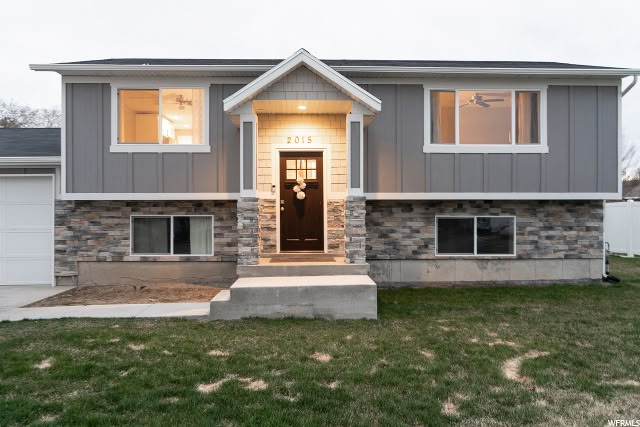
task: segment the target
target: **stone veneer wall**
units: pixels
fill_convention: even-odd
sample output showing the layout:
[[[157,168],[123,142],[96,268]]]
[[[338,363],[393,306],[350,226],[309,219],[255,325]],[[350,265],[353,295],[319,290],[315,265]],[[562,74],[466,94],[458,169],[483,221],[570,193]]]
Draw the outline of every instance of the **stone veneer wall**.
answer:
[[[275,199],[261,199],[259,201],[259,231],[260,247],[259,251],[260,255],[265,254],[273,254],[277,253],[277,237],[276,208],[277,208]]]
[[[235,262],[237,258],[238,237],[235,201],[65,201],[57,200],[56,204],[55,221],[55,274],[61,276],[78,275],[78,262],[121,262],[144,261],[223,261]],[[130,216],[135,215],[170,215],[209,214],[214,216],[214,255],[202,257],[192,256],[130,256]]]
[[[237,259],[238,265],[257,265],[259,258],[259,204],[257,198],[240,198],[237,203],[238,256]]]
[[[367,235],[367,259],[435,259],[435,215],[516,215],[516,256],[520,259],[543,258],[602,258],[603,218],[603,207],[601,201],[367,201],[366,231]]]
[[[366,199],[363,197],[356,197],[350,196],[346,198],[345,213],[346,220],[345,225],[345,262],[349,264],[362,264],[366,262],[366,241],[367,237],[366,222]]]
[[[379,283],[388,282],[426,282],[430,283],[475,282],[499,282],[518,283],[572,281],[598,281],[602,274],[603,238],[603,206],[601,201],[368,201],[366,221],[366,256],[371,268],[371,277]],[[465,256],[450,257],[444,256],[435,256],[435,215],[516,215],[516,257]]]
[[[327,245],[328,253],[340,256],[345,256],[345,224],[346,220],[345,213],[345,200],[327,200],[327,235],[328,243]]]

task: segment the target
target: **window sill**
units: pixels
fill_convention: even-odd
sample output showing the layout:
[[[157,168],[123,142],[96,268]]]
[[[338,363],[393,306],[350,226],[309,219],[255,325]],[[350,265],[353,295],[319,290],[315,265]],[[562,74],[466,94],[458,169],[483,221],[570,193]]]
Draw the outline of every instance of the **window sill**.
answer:
[[[549,148],[545,145],[475,145],[437,144],[427,144],[423,146],[423,151],[426,153],[504,153],[510,154],[527,153],[549,153]]]
[[[212,151],[210,145],[172,145],[150,144],[114,144],[110,146],[110,152],[115,153],[192,153],[208,153]]]

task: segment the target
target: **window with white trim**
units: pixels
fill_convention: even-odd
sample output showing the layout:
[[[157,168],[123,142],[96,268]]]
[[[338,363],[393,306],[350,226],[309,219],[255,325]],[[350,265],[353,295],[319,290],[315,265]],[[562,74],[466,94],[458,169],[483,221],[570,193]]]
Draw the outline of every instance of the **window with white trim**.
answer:
[[[176,152],[205,152],[211,150],[208,143],[207,118],[208,89],[204,87],[152,87],[112,86],[112,140],[111,151],[124,152],[165,152],[178,151]]]
[[[203,89],[197,88],[162,88],[158,89],[118,89],[118,144],[164,144],[197,145],[203,143],[203,124],[204,120],[203,97]]]
[[[169,216],[131,216],[131,255],[171,255],[204,256],[213,255],[213,217],[202,215],[173,215]]]
[[[471,256],[515,256],[515,216],[437,216],[436,221],[436,255]]]
[[[543,115],[543,89],[425,89],[426,135],[425,152],[548,152],[544,135],[545,121]]]

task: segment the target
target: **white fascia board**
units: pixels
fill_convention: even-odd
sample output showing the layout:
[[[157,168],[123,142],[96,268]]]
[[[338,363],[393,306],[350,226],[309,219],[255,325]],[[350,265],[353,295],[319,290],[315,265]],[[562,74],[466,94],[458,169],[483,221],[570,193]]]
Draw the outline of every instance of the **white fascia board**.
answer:
[[[173,200],[177,201],[184,200],[236,200],[240,197],[240,193],[64,193],[60,196],[62,200],[101,200],[148,201]]]
[[[397,66],[338,66],[330,67],[323,63],[327,67],[337,72],[388,73],[446,74],[461,75],[467,74],[480,75],[500,75],[579,76],[599,76],[622,77],[640,75],[640,69],[608,68],[597,69],[569,68],[565,69],[549,68],[499,68],[477,67],[419,67]],[[155,72],[162,71],[201,72],[205,71],[214,72],[264,72],[269,71],[278,66],[260,65],[127,65],[105,64],[57,64],[29,64],[30,69],[34,71],[52,71],[61,73],[68,72],[95,72],[124,71]],[[285,62],[292,58],[288,58]]]
[[[0,157],[0,166],[22,166],[26,167],[33,166],[48,166],[46,165],[56,166],[61,164],[61,157],[57,156],[41,156],[37,157]]]
[[[602,200],[621,199],[621,194],[616,192],[614,193],[547,193],[486,193],[481,192],[467,193],[457,193],[453,192],[443,193],[365,193],[366,200]]]
[[[280,63],[235,93],[224,99],[224,111],[229,112],[248,100],[301,65],[305,65],[337,87],[341,89],[374,112],[379,112],[381,109],[381,101],[376,97],[367,92],[332,68],[328,66],[303,49],[300,49],[290,57]]]

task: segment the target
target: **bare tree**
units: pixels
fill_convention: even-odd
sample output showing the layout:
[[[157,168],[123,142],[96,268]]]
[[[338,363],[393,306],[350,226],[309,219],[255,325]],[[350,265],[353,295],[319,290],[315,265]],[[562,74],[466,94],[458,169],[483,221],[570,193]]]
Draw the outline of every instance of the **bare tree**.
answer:
[[[640,157],[637,146],[627,142],[623,141],[622,146],[622,152],[620,162],[621,160],[622,177],[624,180],[629,179],[640,174]]]
[[[35,108],[25,105],[18,104],[12,101],[8,102],[0,100],[0,128],[40,128],[59,127],[61,118],[60,110],[56,108]]]

